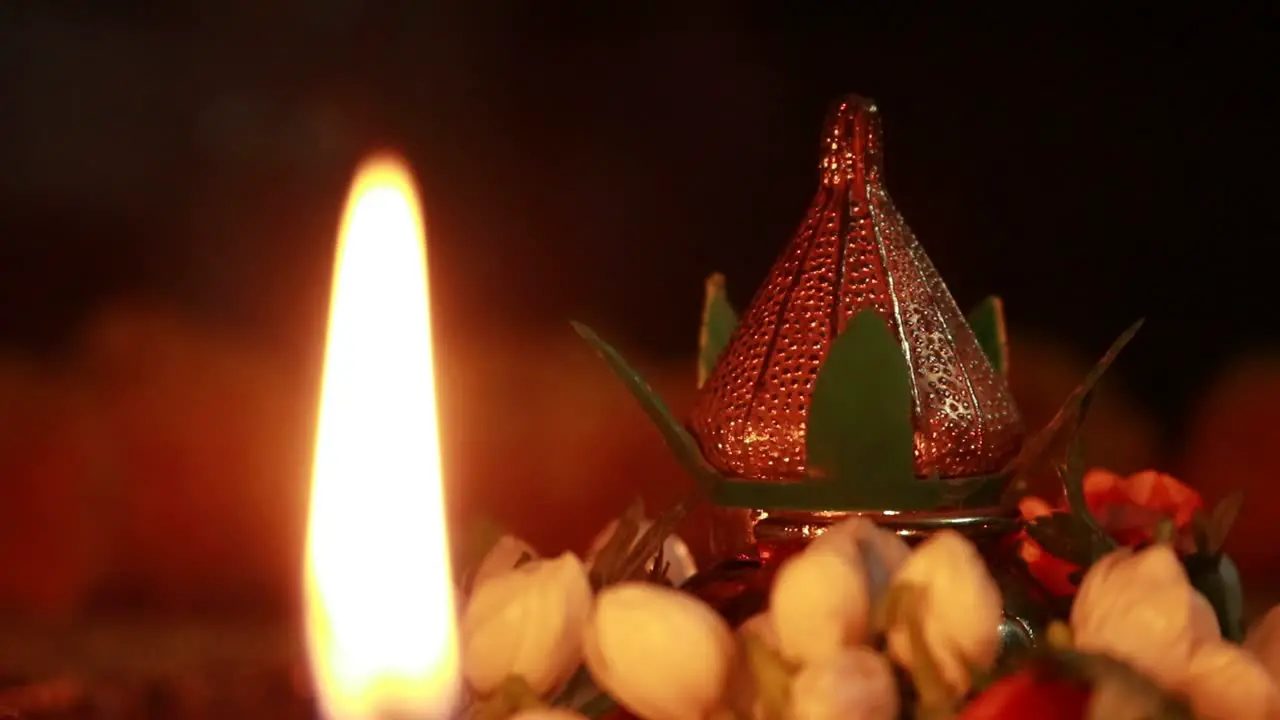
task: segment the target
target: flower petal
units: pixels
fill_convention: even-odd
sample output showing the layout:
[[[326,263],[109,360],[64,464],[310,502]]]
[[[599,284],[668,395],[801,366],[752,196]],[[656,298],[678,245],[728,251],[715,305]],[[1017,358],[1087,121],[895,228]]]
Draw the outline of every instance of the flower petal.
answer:
[[[812,546],[784,562],[777,572],[770,596],[769,611],[779,642],[779,651],[788,661],[801,663],[820,662],[835,656],[846,646],[860,643],[864,638],[869,624],[870,600],[867,575],[858,555],[841,552],[821,546]]]
[[[727,682],[733,650],[732,633],[722,618],[709,606],[687,593],[651,583],[625,582],[605,588],[597,597],[596,612],[583,644],[588,668],[596,682],[624,707],[646,720],[692,720],[705,717],[719,703]]]
[[[1030,521],[1040,517],[1052,514],[1054,507],[1044,499],[1034,496],[1026,496],[1019,501],[1018,506],[1021,515],[1024,520]]]
[[[1166,545],[1156,545],[1136,553],[1126,548],[1107,554],[1087,571],[1071,610],[1070,623],[1076,646],[1083,651],[1104,653],[1129,663],[1165,687],[1174,687],[1184,674],[1198,638],[1193,614],[1197,598],[1174,551]]]
[[[497,575],[476,588],[462,616],[460,632],[463,672],[472,689],[482,695],[493,692],[510,676],[522,677],[536,693],[546,694],[563,684],[580,664],[582,637],[591,608],[592,596],[585,569],[580,560],[570,552],[553,559],[531,561],[514,570]]]
[[[1077,587],[1071,580],[1071,576],[1080,570],[1079,566],[1050,554],[1032,538],[1023,536],[1018,549],[1019,555],[1026,564],[1029,572],[1040,585],[1055,596],[1062,597],[1070,597],[1076,593]]]
[[[999,627],[1002,617],[1002,601],[1000,591],[975,546],[966,538],[951,529],[934,534],[917,547],[899,572],[894,585],[915,588],[920,594],[920,621],[926,645],[949,685],[958,692],[967,692],[972,683],[971,667],[988,668],[995,662],[999,644]],[[903,667],[912,668],[916,660],[907,622],[900,620],[889,627],[887,634],[890,653]]]
[[[1197,651],[1192,659],[1187,677],[1181,689],[1187,696],[1196,715],[1201,720],[1272,720],[1280,714],[1280,689],[1255,657],[1234,644],[1220,642],[1206,645]]]
[[[891,665],[884,656],[866,647],[852,647],[844,650],[827,661],[802,668],[793,679],[791,689],[791,720],[895,720],[899,714],[900,697]]]
[[[1246,636],[1244,644],[1245,649],[1254,654],[1277,682],[1280,682],[1280,604],[1271,608],[1263,617],[1251,626]]]

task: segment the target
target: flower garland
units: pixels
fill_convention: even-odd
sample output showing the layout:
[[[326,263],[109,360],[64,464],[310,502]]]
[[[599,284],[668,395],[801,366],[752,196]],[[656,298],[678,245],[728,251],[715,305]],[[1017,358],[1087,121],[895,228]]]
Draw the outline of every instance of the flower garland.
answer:
[[[649,521],[638,503],[602,531],[583,560],[571,553],[544,559],[520,539],[494,535],[464,583],[470,594],[460,606],[463,671],[471,695],[466,714],[474,720],[583,720],[621,711],[644,720],[842,720],[1056,718],[1067,720],[1280,720],[1280,605],[1245,635],[1239,577],[1222,547],[1242,500],[1234,494],[1209,511],[1194,490],[1155,470],[1124,477],[1101,469],[1086,472],[1078,434],[1097,380],[1142,323],[1123,333],[1046,428],[1024,444],[1005,501],[1018,505],[1025,521],[1017,549],[1029,572],[1056,600],[1058,617],[1040,648],[1019,657],[999,658],[1002,593],[974,544],[955,531],[939,531],[915,547],[869,520],[857,517],[835,525],[776,568],[765,611],[734,629],[705,602],[676,588],[693,572],[692,559],[674,531],[686,513],[683,502]],[[648,412],[703,494],[712,495],[721,480],[643,380],[587,327],[577,326]],[[1053,502],[1025,493],[1046,466],[1056,472],[1062,492]]]
[[[1084,566],[1053,555],[1029,532],[1021,540],[1021,555],[1036,578],[1071,604],[1065,621],[1050,627],[1046,646],[1006,667],[997,667],[1001,594],[973,544],[957,532],[941,531],[913,548],[867,519],[853,518],[836,525],[781,565],[771,586],[768,609],[734,630],[707,604],[676,587],[695,570],[686,545],[670,531],[684,514],[681,505],[649,521],[638,504],[604,528],[583,560],[572,552],[544,559],[518,537],[499,537],[465,580],[470,592],[460,606],[463,671],[469,692],[468,717],[478,720],[584,720],[623,710],[643,720],[893,720],[897,718],[995,719],[999,718],[1265,720],[1280,718],[1280,605],[1265,615],[1239,644],[1220,605],[1195,583],[1195,558],[1217,552],[1239,498],[1205,514],[1200,496],[1168,475],[1152,472],[1126,477],[1093,469],[1081,482],[1089,510],[1116,545]],[[1060,510],[1030,497],[1020,505],[1031,526]]]

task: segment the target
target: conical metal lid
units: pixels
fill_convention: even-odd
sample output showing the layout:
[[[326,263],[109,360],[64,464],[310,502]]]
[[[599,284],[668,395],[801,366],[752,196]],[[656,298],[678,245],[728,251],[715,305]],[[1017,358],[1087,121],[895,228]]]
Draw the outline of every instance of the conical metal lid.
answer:
[[[806,477],[806,423],[816,377],[832,343],[855,314],[872,308],[886,321],[900,343],[911,372],[915,435],[915,468],[918,475],[950,478],[997,473],[1018,452],[1024,430],[1004,376],[992,367],[963,314],[886,191],[882,176],[882,139],[878,111],[870,100],[850,95],[833,108],[824,133],[820,188],[803,222],[771,270],[701,390],[689,423],[708,461],[723,473],[747,479],[788,481]]]

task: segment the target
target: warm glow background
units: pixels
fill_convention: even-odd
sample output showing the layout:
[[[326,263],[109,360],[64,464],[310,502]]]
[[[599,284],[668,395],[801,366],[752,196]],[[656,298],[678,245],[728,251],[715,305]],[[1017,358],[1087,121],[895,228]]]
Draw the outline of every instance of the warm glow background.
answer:
[[[194,321],[138,306],[121,306],[100,314],[83,336],[75,359],[53,369],[11,359],[0,369],[0,474],[5,480],[0,523],[0,595],[8,605],[41,613],[70,613],[91,607],[245,610],[289,607],[297,601],[317,375],[293,372],[266,352]],[[638,492],[657,506],[687,489],[686,481],[639,410],[597,359],[568,330],[553,337],[473,338],[439,344],[437,353],[446,468],[455,528],[482,512],[551,552],[564,547],[582,548],[599,526]],[[1280,469],[1269,433],[1280,401],[1280,363],[1259,358],[1224,374],[1200,410],[1194,433],[1180,454],[1164,457],[1154,448],[1155,423],[1114,381],[1098,401],[1088,431],[1091,462],[1129,471],[1154,464],[1178,471],[1203,490],[1224,475],[1251,497],[1230,545],[1250,579],[1262,582],[1280,570],[1266,506],[1280,500],[1273,478]],[[1044,423],[1092,360],[1061,345],[1023,339],[1014,350],[1015,391],[1032,422]],[[677,409],[688,406],[694,376],[687,360],[665,363],[630,352]],[[696,517],[687,532],[696,548],[704,548]]]
[[[375,3],[334,0],[282,3],[211,0],[145,4],[106,0],[93,3],[0,3],[0,489],[0,617],[89,613],[296,613],[334,236],[354,163],[372,147],[396,147],[417,171],[431,231],[432,291],[445,467],[455,528],[483,512],[547,550],[581,546],[637,492],[658,505],[688,487],[641,412],[565,322],[586,320],[646,372],[678,412],[689,405],[702,279],[724,270],[735,304],[744,305],[812,197],[819,126],[828,101],[849,90],[874,95],[885,113],[887,184],[963,307],[999,291],[1011,312],[1015,390],[1032,424],[1043,423],[1114,335],[1140,315],[1150,320],[1118,363],[1088,428],[1092,461],[1126,471],[1154,464],[1182,475],[1214,499],[1239,486],[1250,495],[1230,548],[1252,582],[1280,576],[1273,511],[1280,503],[1280,359],[1265,350],[1280,342],[1274,263],[1262,259],[1276,233],[1267,150],[1275,141],[1267,94],[1272,21],[1231,8],[1166,8],[1137,32],[1105,21],[1035,27],[934,13],[885,17],[846,3],[793,15],[781,4],[652,4],[598,14],[567,4]],[[705,535],[696,518],[685,531],[697,548]]]

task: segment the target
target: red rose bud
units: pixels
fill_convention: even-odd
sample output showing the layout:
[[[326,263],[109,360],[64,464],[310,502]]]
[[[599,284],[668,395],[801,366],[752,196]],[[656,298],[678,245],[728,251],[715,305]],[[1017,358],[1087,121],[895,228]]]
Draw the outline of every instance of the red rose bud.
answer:
[[[1041,669],[1022,670],[998,680],[963,708],[956,720],[1081,720],[1085,715],[1092,689],[1082,681],[1055,675]]]

